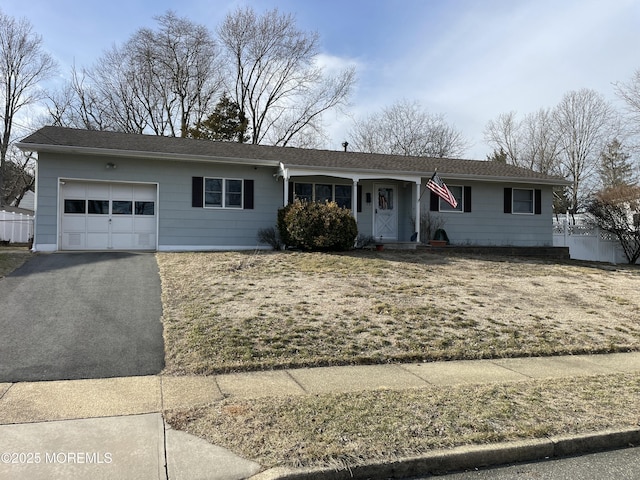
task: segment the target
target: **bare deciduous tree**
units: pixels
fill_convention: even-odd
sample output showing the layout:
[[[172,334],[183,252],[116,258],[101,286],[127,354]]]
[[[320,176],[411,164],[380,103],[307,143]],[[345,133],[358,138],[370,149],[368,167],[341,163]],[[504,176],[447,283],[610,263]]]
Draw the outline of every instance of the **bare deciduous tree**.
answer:
[[[16,20],[0,11],[0,99],[2,106],[0,113],[2,124],[0,135],[0,205],[4,204],[7,200],[4,187],[4,176],[9,146],[12,139],[12,130],[16,116],[22,108],[42,98],[42,92],[38,87],[39,83],[52,75],[56,70],[56,64],[52,57],[43,51],[41,37],[34,32],[30,23],[26,19]]]
[[[4,199],[6,203],[18,207],[26,193],[30,190],[34,190],[35,186],[35,160],[32,153],[20,152],[15,146],[11,145],[7,153],[8,160],[5,166],[4,191]]]
[[[447,123],[442,115],[432,114],[423,109],[419,103],[415,101],[403,100],[383,109],[381,113],[371,115],[362,120],[356,120],[350,132],[350,138],[353,148],[361,152],[420,156],[443,157],[457,157],[463,155],[468,146],[467,142],[459,131]]]
[[[522,149],[522,153],[521,157],[523,162],[521,166],[546,174],[559,174],[559,170],[558,166],[559,162],[560,146],[559,138],[553,116],[553,112],[549,109],[541,109],[534,113],[526,115],[521,125],[522,133],[520,144]]]
[[[517,113],[514,111],[501,114],[494,120],[490,120],[485,127],[484,134],[485,142],[493,148],[496,152],[500,152],[502,157],[506,159],[506,163],[516,165],[520,165],[520,157],[519,144],[521,135],[520,130],[520,123],[516,117]]]
[[[485,140],[495,151],[504,153],[507,163],[547,174],[558,173],[558,159],[559,151],[558,138],[552,112],[546,109],[541,109],[534,113],[528,114],[521,120],[516,119],[516,112],[501,114],[494,120],[489,121],[484,131]]]
[[[554,110],[554,119],[558,134],[560,150],[560,170],[563,176],[572,183],[569,188],[571,202],[570,209],[574,212],[578,211],[597,188],[599,156],[605,147],[618,132],[618,125],[615,112],[599,93],[589,89],[567,92]]]
[[[572,183],[566,193],[566,208],[575,213],[582,207],[589,196],[597,187],[597,171],[600,155],[606,144],[620,132],[620,125],[616,113],[600,94],[592,90],[585,89],[568,92],[554,109],[541,109],[518,120],[515,112],[499,115],[496,120],[489,121],[484,131],[485,141],[498,153],[505,156],[507,163],[534,170],[542,173],[563,176]]]
[[[105,52],[93,67],[83,69],[81,74],[73,71],[71,81],[63,91],[51,97],[50,112],[57,124],[86,128],[141,133],[151,130],[155,135],[186,136],[189,128],[202,120],[212,110],[219,93],[222,80],[220,59],[215,42],[207,28],[177,16],[172,11],[156,18],[158,29],[139,29],[123,46],[115,46]]]
[[[238,9],[226,17],[219,29],[219,34],[228,62],[228,90],[248,121],[251,143],[267,143],[284,146],[293,142],[304,131],[321,130],[321,117],[324,112],[345,105],[355,80],[355,71],[351,67],[332,77],[326,75],[316,61],[318,53],[318,34],[303,32],[297,28],[294,17],[289,14],[282,14],[276,9],[265,12],[261,17],[250,7]]]
[[[640,135],[640,69],[638,69],[629,81],[625,83],[619,82],[615,84],[615,90],[617,95],[626,103],[628,118],[629,130],[636,135]]]
[[[622,184],[599,191],[587,205],[587,211],[591,222],[600,228],[615,235],[622,247],[629,264],[635,264],[640,257],[640,187],[632,185]]]

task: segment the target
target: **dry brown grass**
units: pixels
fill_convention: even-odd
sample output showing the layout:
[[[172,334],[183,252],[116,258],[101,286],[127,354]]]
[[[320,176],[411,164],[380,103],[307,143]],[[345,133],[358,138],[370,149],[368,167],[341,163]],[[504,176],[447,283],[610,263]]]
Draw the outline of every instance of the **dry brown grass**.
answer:
[[[12,249],[9,251],[3,251],[0,248],[0,278],[6,276],[26,262],[33,254],[29,252],[29,250],[25,248],[18,249]]]
[[[614,267],[571,262],[557,264],[540,260],[469,258],[419,252],[357,252],[342,254],[276,252],[268,253],[162,253],[157,255],[162,280],[167,373],[210,373],[283,367],[507,357],[640,350],[640,269],[629,266]]]
[[[431,450],[471,444],[482,444],[565,434],[594,432],[606,429],[636,427],[640,424],[640,375],[620,374],[569,379],[540,380],[502,384],[454,386],[443,388],[434,387],[403,391],[380,391],[344,394],[243,400],[228,399],[217,404],[189,410],[166,412],[165,417],[173,426],[230,449],[265,466],[332,466],[345,468],[365,462],[394,460],[400,457],[416,456]]]

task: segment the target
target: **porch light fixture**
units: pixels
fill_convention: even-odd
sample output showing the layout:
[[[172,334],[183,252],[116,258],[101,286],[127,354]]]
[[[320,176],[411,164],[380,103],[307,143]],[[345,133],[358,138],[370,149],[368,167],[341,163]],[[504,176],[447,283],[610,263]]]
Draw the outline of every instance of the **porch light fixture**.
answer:
[[[116,164],[115,164],[111,162],[110,162],[106,164],[106,169],[115,169],[117,168]]]

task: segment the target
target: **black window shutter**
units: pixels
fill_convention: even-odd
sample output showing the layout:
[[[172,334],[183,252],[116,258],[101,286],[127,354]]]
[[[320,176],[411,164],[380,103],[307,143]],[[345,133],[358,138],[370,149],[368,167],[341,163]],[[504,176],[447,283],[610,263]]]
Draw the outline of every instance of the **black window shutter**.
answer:
[[[542,202],[541,195],[542,197],[541,190],[537,188],[534,192],[534,205],[535,211],[534,213],[539,216],[542,212]]]
[[[254,180],[244,179],[244,209],[254,209]]]
[[[504,213],[512,213],[512,188],[505,188],[504,191]]]
[[[470,212],[472,211],[471,192],[471,187],[469,186],[465,186],[464,189],[464,202],[463,211],[466,212]]]
[[[357,188],[357,212],[362,212],[362,200],[363,190],[361,185],[358,185]]]
[[[289,182],[288,199],[288,203],[290,204],[294,202],[294,182]]]
[[[439,198],[437,194],[436,194],[432,191],[430,191],[430,211],[435,211],[435,212],[439,211]]]
[[[203,207],[203,195],[204,181],[203,177],[192,177],[192,207]]]

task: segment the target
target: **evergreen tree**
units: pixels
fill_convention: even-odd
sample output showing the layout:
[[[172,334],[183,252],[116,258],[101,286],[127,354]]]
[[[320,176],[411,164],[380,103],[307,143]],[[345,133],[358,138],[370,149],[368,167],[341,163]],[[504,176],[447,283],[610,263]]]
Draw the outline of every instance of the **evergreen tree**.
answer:
[[[487,160],[505,164],[507,164],[508,159],[508,155],[503,148],[504,147],[500,147],[500,149],[494,149],[493,153],[492,154],[487,156]]]
[[[633,166],[630,160],[630,155],[624,151],[621,143],[617,138],[609,143],[601,154],[600,163],[598,171],[602,182],[605,189],[625,185],[636,185],[638,181],[633,172]]]
[[[189,136],[198,139],[207,139],[217,141],[234,141],[243,143],[249,140],[247,133],[248,121],[242,113],[238,104],[229,98],[225,92],[221,97],[212,114],[189,130]]]

